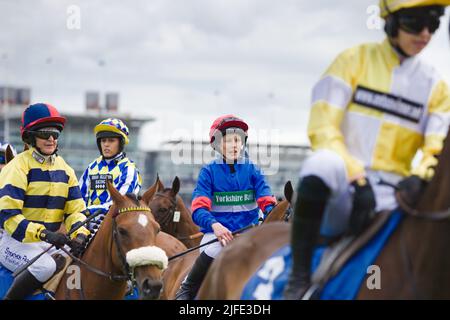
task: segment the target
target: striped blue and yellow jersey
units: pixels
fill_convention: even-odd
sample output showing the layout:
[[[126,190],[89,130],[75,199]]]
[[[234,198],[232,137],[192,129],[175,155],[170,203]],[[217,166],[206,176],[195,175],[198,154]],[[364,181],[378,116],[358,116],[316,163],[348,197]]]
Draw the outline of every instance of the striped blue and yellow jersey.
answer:
[[[142,179],[133,161],[126,157],[125,153],[121,153],[113,159],[108,160],[103,158],[102,156],[93,161],[87,168],[80,179],[80,184],[81,192],[90,213],[93,213],[100,209],[106,214],[112,204],[112,200],[106,186],[106,180],[112,181],[115,188],[122,194],[133,193],[137,195],[141,188]]]
[[[41,241],[39,237],[41,232],[45,229],[56,231],[60,228],[61,222],[65,222],[66,230],[69,231],[73,224],[86,219],[83,213],[86,207],[81,195],[78,183],[73,169],[59,156],[52,157],[52,161],[48,161],[33,148],[17,156],[3,168],[0,174],[0,227],[17,240],[23,242],[34,242]],[[73,238],[80,233],[88,235],[90,231],[82,227],[72,234]]]

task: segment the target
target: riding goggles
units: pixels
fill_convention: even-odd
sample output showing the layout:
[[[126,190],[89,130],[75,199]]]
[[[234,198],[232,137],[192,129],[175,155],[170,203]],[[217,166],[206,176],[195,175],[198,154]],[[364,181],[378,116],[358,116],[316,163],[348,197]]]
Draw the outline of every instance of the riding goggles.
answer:
[[[415,15],[400,15],[398,18],[399,26],[402,30],[408,33],[413,34],[418,34],[423,31],[426,26],[430,33],[434,33],[438,29],[440,25],[440,18],[435,16]]]
[[[33,133],[35,137],[45,140],[47,140],[51,137],[53,137],[54,141],[55,140],[59,139],[60,133],[59,131],[39,130],[41,131],[34,131]]]

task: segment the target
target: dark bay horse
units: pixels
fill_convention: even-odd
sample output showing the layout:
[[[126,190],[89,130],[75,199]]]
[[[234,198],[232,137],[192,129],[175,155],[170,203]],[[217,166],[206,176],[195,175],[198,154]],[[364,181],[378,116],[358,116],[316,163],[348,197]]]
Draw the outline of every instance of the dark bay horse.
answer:
[[[160,230],[160,226],[155,220],[146,203],[153,195],[151,190],[147,190],[141,200],[127,196],[122,196],[108,181],[108,187],[113,203],[93,240],[81,257],[82,263],[74,261],[64,275],[55,294],[55,299],[124,299],[127,287],[127,279],[134,278],[139,289],[141,299],[158,299],[162,288],[162,274],[168,263],[167,256],[163,250],[156,246],[156,237]],[[73,284],[74,279],[78,275],[80,287]],[[70,274],[70,270],[75,274]]]
[[[434,176],[426,188],[413,215],[405,212],[404,218],[390,237],[374,263],[379,269],[381,273],[381,289],[371,290],[366,286],[367,277],[362,283],[356,299],[450,299],[450,257],[447,253],[450,242],[450,222],[449,218],[450,198],[450,143],[449,132]],[[278,249],[290,242],[290,224],[272,223],[254,229],[242,235],[230,244],[213,263],[199,292],[199,299],[239,299],[246,283],[260,265]],[[437,215],[446,217],[437,219]]]
[[[178,239],[182,242],[189,248],[199,245],[200,242],[203,235],[200,231],[199,227],[193,222],[191,212],[185,205],[182,199],[178,194],[180,187],[180,182],[177,176],[174,178],[171,188],[165,188],[158,175],[156,182],[151,188],[156,190],[154,196],[150,204],[149,204],[156,219],[160,225],[162,230]]]

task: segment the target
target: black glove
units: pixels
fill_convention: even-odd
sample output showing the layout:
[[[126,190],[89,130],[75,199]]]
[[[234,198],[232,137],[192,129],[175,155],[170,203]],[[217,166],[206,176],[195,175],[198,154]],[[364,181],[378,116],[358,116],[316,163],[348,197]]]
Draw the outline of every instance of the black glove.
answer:
[[[375,195],[371,186],[368,180],[364,179],[360,179],[351,183],[355,190],[353,200],[353,206],[351,214],[350,219],[349,225],[351,234],[355,235],[359,234],[367,227],[374,215],[375,211],[376,204]]]
[[[40,239],[44,241],[54,245],[58,248],[60,248],[64,246],[70,240],[64,234],[57,232],[53,232],[49,230],[45,229],[40,233]]]
[[[399,191],[401,197],[406,204],[412,208],[415,208],[427,184],[427,182],[419,177],[420,176],[412,175],[405,178],[398,183]]]
[[[87,238],[87,236],[83,234],[78,234],[76,238],[70,241],[69,245],[71,248],[71,252],[74,256],[79,257],[83,252],[86,244]]]

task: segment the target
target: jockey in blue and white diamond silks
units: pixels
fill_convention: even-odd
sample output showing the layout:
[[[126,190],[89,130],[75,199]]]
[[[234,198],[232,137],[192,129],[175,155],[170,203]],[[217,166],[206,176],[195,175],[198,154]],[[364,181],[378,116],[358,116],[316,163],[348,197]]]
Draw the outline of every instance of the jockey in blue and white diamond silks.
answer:
[[[100,209],[105,215],[112,204],[112,200],[106,186],[106,180],[112,181],[115,188],[122,194],[133,193],[137,195],[140,191],[142,182],[141,177],[133,161],[128,158],[123,150],[125,145],[129,143],[129,131],[124,122],[118,119],[109,118],[100,122],[94,129],[97,141],[97,146],[102,155],[90,163],[80,179],[80,185],[82,196],[91,215]]]

